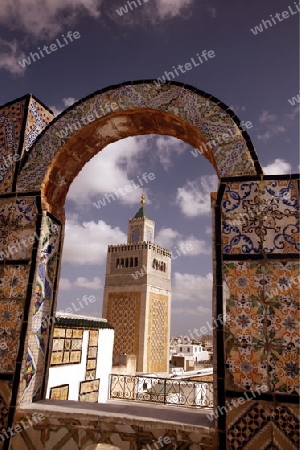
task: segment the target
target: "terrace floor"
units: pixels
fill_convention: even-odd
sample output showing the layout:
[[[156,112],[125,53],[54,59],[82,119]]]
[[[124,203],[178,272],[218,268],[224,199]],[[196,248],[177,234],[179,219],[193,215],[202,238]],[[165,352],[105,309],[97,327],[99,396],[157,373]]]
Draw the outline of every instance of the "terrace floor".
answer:
[[[211,408],[196,409],[194,408],[185,408],[168,405],[149,404],[136,403],[126,401],[110,400],[105,403],[94,403],[70,401],[50,400],[42,400],[20,409],[25,412],[35,410],[51,412],[51,414],[65,415],[75,413],[73,414],[95,415],[105,417],[106,419],[110,418],[131,419],[137,419],[141,421],[154,422],[176,425],[185,425],[194,427],[197,426],[209,428],[213,429],[213,422],[206,416],[212,412]]]

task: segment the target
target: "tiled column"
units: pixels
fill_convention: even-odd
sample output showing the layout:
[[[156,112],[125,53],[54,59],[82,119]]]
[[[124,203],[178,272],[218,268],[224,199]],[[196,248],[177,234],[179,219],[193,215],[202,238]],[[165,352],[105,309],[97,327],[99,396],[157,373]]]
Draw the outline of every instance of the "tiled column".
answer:
[[[222,214],[222,237],[223,281],[229,292],[228,298],[222,297],[226,303],[226,314],[223,341],[226,363],[224,386],[227,402],[218,409],[219,422],[226,418],[227,450],[241,448],[246,450],[272,448],[287,450],[296,450],[298,446],[298,422],[296,405],[299,393],[299,260],[299,221],[298,210],[299,194],[297,180],[281,176],[276,180],[265,177],[264,181],[244,181],[228,184],[221,202]]]

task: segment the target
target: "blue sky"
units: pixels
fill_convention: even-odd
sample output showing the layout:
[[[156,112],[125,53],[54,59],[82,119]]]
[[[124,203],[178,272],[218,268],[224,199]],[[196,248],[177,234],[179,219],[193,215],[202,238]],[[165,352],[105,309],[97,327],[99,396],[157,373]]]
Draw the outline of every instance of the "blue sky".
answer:
[[[76,101],[104,87],[130,80],[157,78],[181,64],[189,62],[204,50],[214,51],[215,57],[185,73],[180,73],[176,80],[196,87],[213,95],[231,107],[241,120],[252,123],[248,131],[266,173],[280,174],[299,172],[299,97],[293,102],[288,101],[299,94],[299,13],[294,1],[271,0],[250,2],[211,0],[140,0],[141,5],[120,16],[116,10],[128,4],[123,0],[9,0],[0,4],[0,104],[31,92],[57,114]],[[86,295],[95,295],[97,300],[79,313],[101,315],[106,245],[126,242],[128,219],[135,214],[139,206],[140,193],[138,189],[98,209],[93,204],[115,189],[122,188],[145,173],[154,173],[155,178],[146,185],[148,215],[156,222],[156,242],[174,251],[178,245],[190,243],[194,249],[172,261],[172,334],[183,334],[201,326],[211,319],[211,290],[212,278],[210,192],[217,189],[217,180],[212,167],[202,156],[195,158],[189,145],[170,137],[142,136],[125,139],[106,148],[88,163],[72,184],[66,201],[67,224],[58,305],[61,310]],[[24,67],[18,63],[46,45],[49,53]],[[283,12],[287,13],[266,27],[261,22]],[[69,31],[78,32],[81,37],[70,42],[66,36]],[[58,40],[65,45],[53,51],[48,48]],[[250,31],[260,25],[262,31]]]

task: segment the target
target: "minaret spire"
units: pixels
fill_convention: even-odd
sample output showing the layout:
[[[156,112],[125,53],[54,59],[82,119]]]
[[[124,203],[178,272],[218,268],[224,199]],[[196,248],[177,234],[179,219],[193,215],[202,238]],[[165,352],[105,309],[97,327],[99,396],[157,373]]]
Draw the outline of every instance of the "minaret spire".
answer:
[[[142,206],[146,204],[146,198],[144,192],[142,192],[141,199],[140,203]]]

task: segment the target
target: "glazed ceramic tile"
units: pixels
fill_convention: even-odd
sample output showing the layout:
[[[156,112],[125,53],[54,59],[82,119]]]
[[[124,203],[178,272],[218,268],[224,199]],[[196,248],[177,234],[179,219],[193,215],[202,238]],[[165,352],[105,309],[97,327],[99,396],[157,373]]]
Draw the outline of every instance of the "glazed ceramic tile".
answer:
[[[31,259],[31,256],[33,245],[35,242],[35,229],[30,228],[22,229],[16,229],[11,232],[7,241],[6,255],[6,259],[15,260]]]
[[[4,272],[3,277],[0,281],[0,298],[4,298],[11,299],[9,298],[17,299],[15,298],[23,299],[26,297],[27,287],[29,272],[29,266],[21,265],[12,266],[14,265],[8,265],[4,267]]]
[[[284,216],[280,219],[274,215],[266,216],[263,221],[264,239],[263,245],[265,253],[291,253],[298,254],[300,249],[300,239],[299,216],[289,215],[291,216]]]
[[[20,334],[10,330],[9,329],[5,336],[0,336],[0,373],[9,373],[14,372],[16,361],[17,354],[19,346],[20,340]]]
[[[78,131],[74,128],[68,129],[70,123],[81,123],[81,129],[84,125],[79,121],[81,117],[101,109],[107,101],[116,101],[122,110],[131,109],[138,109],[146,106],[151,109],[164,111],[177,116],[197,127],[207,141],[210,141],[212,136],[225,133],[237,137],[231,142],[222,142],[217,144],[214,150],[214,159],[217,163],[220,176],[255,174],[254,164],[246,143],[232,118],[216,104],[209,110],[210,114],[204,117],[203,97],[181,86],[167,85],[158,88],[152,83],[134,85],[130,84],[121,86],[96,95],[88,99],[83,103],[67,111],[55,124],[53,131],[45,132],[33,149],[28,162],[23,170],[18,183],[18,188],[23,190],[35,189],[40,185],[43,178],[49,161],[53,159],[62,144],[59,132],[67,127],[69,139]],[[39,168],[31,162],[36,159],[40,161]],[[32,137],[29,144],[33,142]]]
[[[19,332],[22,324],[22,320],[24,308],[24,304],[25,304],[24,300],[0,300],[0,324],[1,322],[0,334],[1,338],[4,334],[9,332],[8,330]]]
[[[282,393],[293,395],[299,395],[300,391],[300,371],[299,352],[295,353],[286,352],[284,347],[282,351],[270,350],[268,357],[269,384],[273,392]]]
[[[239,389],[247,390],[252,389],[254,390],[263,386],[267,386],[267,377],[268,373],[267,360],[267,354],[264,348],[259,345],[244,345],[230,341],[227,342],[226,357],[226,388],[230,390],[241,390]]]
[[[25,227],[30,227],[28,226],[34,227],[35,222],[37,215],[37,211],[36,198],[31,196],[32,197],[20,197],[15,200],[13,207],[12,215],[11,219],[11,223],[14,229]]]

